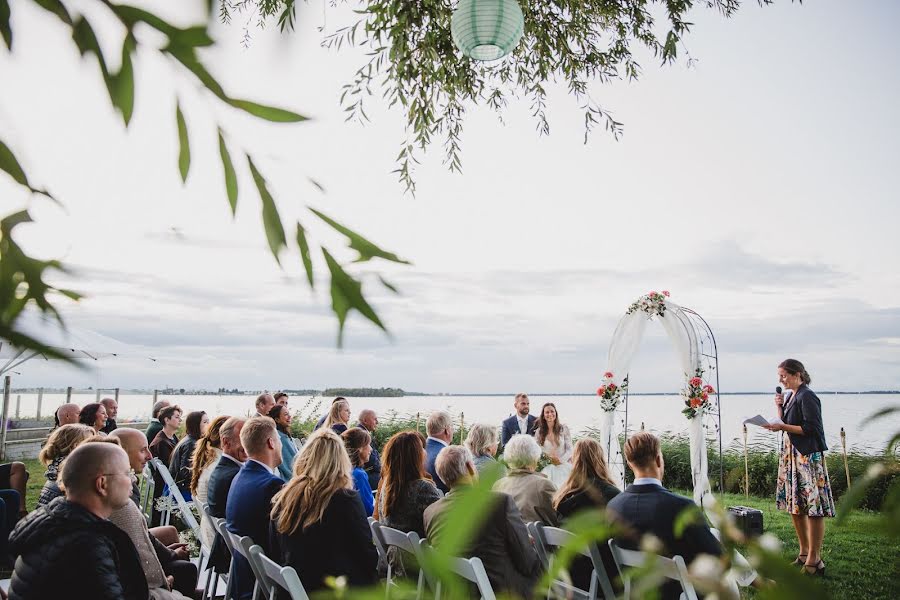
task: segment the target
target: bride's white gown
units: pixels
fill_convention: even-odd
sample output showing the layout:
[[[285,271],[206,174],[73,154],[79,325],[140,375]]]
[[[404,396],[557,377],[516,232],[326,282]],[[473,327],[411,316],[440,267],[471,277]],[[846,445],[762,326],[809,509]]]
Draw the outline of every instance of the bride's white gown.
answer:
[[[558,489],[566,481],[572,469],[571,460],[573,452],[573,445],[571,436],[568,426],[562,425],[557,445],[547,438],[541,447],[544,453],[549,456],[556,455],[562,464],[556,465],[551,464],[544,468],[541,472],[547,476]]]

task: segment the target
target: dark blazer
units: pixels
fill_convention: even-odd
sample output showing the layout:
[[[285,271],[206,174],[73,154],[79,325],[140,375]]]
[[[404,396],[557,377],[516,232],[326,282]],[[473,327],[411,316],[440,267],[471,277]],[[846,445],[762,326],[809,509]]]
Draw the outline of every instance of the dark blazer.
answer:
[[[450,490],[439,477],[436,472],[435,465],[436,457],[445,446],[434,439],[429,438],[426,442],[426,470],[431,476],[435,484],[442,492],[446,493]]]
[[[688,566],[701,553],[719,556],[723,551],[721,545],[711,532],[702,514],[698,516],[699,522],[687,526],[680,537],[675,536],[674,525],[680,514],[687,510],[700,510],[691,499],[673,493],[656,484],[628,485],[627,489],[608,502],[607,509],[610,519],[627,528],[629,532],[615,539],[625,549],[639,549],[641,535],[652,532],[663,544],[663,556],[681,555]],[[664,600],[677,599],[681,592],[678,582],[671,581],[663,585],[662,594]]]
[[[274,522],[270,524],[270,543],[273,560],[283,565],[294,567],[305,589],[309,593],[325,588],[325,578],[329,576],[346,576],[350,587],[364,587],[376,583],[378,557],[362,503],[357,492],[351,489],[342,489],[334,494],[326,507],[321,520],[305,529],[299,528],[291,534],[281,534],[275,528]],[[282,592],[279,599],[288,599],[287,593]]]
[[[501,443],[505,446],[514,435],[520,434],[519,425],[517,415],[513,415],[502,422]],[[527,428],[526,435],[533,435],[535,430],[536,417],[529,414],[527,418]]]
[[[104,427],[100,431],[104,433],[108,434],[117,429],[117,424],[115,419],[108,418]]]
[[[473,540],[461,554],[466,557],[480,557],[493,589],[499,594],[507,592],[515,597],[530,598],[536,581],[541,571],[540,560],[530,540],[520,512],[511,496],[493,491],[490,505],[483,508],[489,513]],[[440,547],[442,538],[446,531],[446,514],[454,501],[454,492],[447,495],[424,510],[424,523],[428,539],[436,547]]]
[[[217,518],[225,518],[228,495],[234,479],[240,470],[241,464],[236,462],[232,457],[223,454],[210,476],[207,490],[207,499],[210,515]],[[218,573],[227,573],[230,566],[231,557],[225,543],[217,532],[210,553],[210,562]]]
[[[372,441],[370,445],[371,449],[370,457],[363,467],[368,477],[370,486],[372,490],[377,490],[380,481],[381,473],[381,465],[380,456],[375,444],[374,434],[373,432],[369,432],[372,437]],[[357,423],[356,427],[367,430],[362,424]]]
[[[782,420],[787,424],[799,426],[803,429],[804,435],[788,433],[791,443],[801,454],[806,455],[827,450],[821,411],[821,403],[818,397],[807,385],[803,384],[786,402]]]
[[[616,486],[598,479],[591,479],[585,488],[568,494],[558,503],[557,510],[564,529],[566,519],[583,510],[596,509],[602,509],[606,507],[609,501],[622,492]],[[576,556],[571,563],[570,572],[574,584],[582,589],[589,589],[593,565],[589,558],[582,556]],[[618,571],[608,545],[604,543],[598,543],[598,548],[609,580],[615,582],[618,575]]]
[[[261,464],[248,458],[235,477],[228,494],[226,506],[226,526],[228,530],[240,536],[250,536],[254,543],[260,545],[265,553],[269,552],[269,518],[272,497],[284,486],[284,481]],[[254,579],[249,563],[243,556],[235,552],[233,556],[234,589],[239,600],[248,599],[252,596]]]

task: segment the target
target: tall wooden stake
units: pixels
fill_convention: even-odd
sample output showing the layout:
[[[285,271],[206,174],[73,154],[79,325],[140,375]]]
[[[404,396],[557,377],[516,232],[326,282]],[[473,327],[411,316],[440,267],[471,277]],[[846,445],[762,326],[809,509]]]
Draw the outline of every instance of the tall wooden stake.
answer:
[[[744,456],[745,462],[745,497],[749,497],[749,471],[748,458],[747,435],[747,428],[745,423],[743,426]]]
[[[843,458],[847,483],[848,490],[851,484],[851,480],[849,470],[847,454],[846,445],[846,435],[843,426],[840,431],[840,435],[842,444],[842,448]]]

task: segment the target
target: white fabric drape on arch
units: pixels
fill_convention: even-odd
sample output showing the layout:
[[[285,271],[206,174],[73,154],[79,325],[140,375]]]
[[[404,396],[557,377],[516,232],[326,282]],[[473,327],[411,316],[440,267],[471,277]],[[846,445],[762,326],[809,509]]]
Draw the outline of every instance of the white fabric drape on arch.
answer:
[[[613,383],[621,385],[639,348],[646,326],[651,316],[641,310],[636,310],[620,319],[610,343],[606,370],[613,373]],[[660,322],[674,346],[682,369],[686,377],[692,377],[701,364],[698,336],[694,326],[681,307],[667,300],[664,316],[652,315]],[[694,500],[701,506],[703,496],[710,492],[707,455],[702,415],[689,422],[690,447]],[[600,423],[601,443],[606,451],[611,475],[616,485],[624,488],[624,462],[618,440],[620,428],[613,411],[603,411]]]

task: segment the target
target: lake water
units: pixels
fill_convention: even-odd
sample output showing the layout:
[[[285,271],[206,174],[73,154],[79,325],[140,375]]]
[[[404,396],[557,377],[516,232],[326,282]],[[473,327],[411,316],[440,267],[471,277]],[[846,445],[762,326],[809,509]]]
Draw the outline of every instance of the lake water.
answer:
[[[891,416],[866,424],[867,418],[881,408],[900,405],[900,394],[821,394],[825,432],[830,449],[840,448],[840,427],[846,430],[848,447],[873,452],[882,451],[888,440],[900,427],[900,418]],[[436,409],[447,409],[457,418],[463,413],[467,429],[472,423],[479,422],[498,424],[512,413],[513,398],[504,396],[410,396],[395,398],[349,398],[354,415],[363,408],[374,408],[383,421],[393,410],[401,416],[421,414],[423,422],[429,412]],[[642,423],[651,431],[660,432],[687,433],[687,421],[680,412],[683,405],[679,395],[664,396],[632,394],[629,398],[628,413],[629,432],[640,428]],[[725,446],[742,436],[741,424],[744,418],[758,414],[769,416],[775,415],[772,394],[756,395],[729,395],[721,397],[722,440]],[[531,395],[532,414],[536,414],[544,402],[556,403],[561,421],[577,433],[598,425],[601,410],[596,396],[541,396]],[[254,396],[177,395],[161,397],[173,401],[186,410],[204,410],[211,414],[246,414],[254,409]],[[120,396],[120,419],[148,419],[153,395],[124,395]],[[305,415],[311,412],[323,412],[331,401],[330,397],[311,398],[295,396],[290,399],[292,414],[298,409]],[[12,393],[9,416],[13,418],[18,395],[21,417],[32,416],[36,414],[37,394],[22,394]],[[770,444],[774,449],[777,445],[777,434],[748,425],[748,442],[752,444]],[[65,394],[43,394],[42,414],[51,414],[65,399]],[[82,405],[96,400],[93,393],[73,394],[73,401]],[[709,437],[715,438],[715,418],[709,416]],[[624,421],[624,411],[617,414],[620,422]]]

